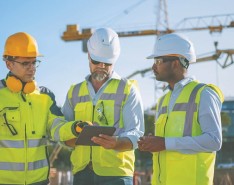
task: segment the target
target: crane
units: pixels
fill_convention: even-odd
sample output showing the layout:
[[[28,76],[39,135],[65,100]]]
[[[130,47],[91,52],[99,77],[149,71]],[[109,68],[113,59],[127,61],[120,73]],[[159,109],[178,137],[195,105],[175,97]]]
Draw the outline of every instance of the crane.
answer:
[[[152,29],[138,30],[117,32],[120,38],[121,37],[147,36],[150,35],[157,35],[175,32],[196,31],[209,30],[210,33],[221,33],[223,29],[234,28],[234,14],[217,15],[205,16],[193,17],[184,19],[178,23],[175,29],[170,29],[168,24],[167,15],[167,11],[165,10],[166,3],[162,4],[162,0],[160,0],[160,4],[159,9],[163,9],[166,19],[166,25],[164,30],[159,28],[160,19],[158,17],[156,29]],[[92,35],[93,30],[90,28],[81,29],[81,33],[78,25],[68,25],[66,30],[61,37],[65,42],[74,41],[83,41],[83,51],[87,53],[87,42],[88,38]],[[213,55],[200,58],[198,56],[197,62],[202,62],[211,60],[215,60],[223,69],[227,67],[234,63],[233,58],[234,50],[232,49],[221,50],[216,48],[215,52]],[[149,69],[145,69],[143,70],[137,71],[130,75],[130,77],[139,73],[143,74],[151,70]],[[219,61],[219,57],[226,55],[226,58],[223,64]],[[164,10],[163,6],[164,4]]]
[[[229,66],[234,63],[233,57],[234,51],[234,49],[218,49],[218,42],[214,42],[215,50],[213,54],[209,54],[209,55],[201,57],[198,57],[197,62],[202,62],[214,60],[218,63],[220,67],[225,68]],[[224,58],[223,62],[220,61],[220,58]]]
[[[167,18],[166,19],[166,25],[164,30],[160,30],[159,27],[160,19],[157,20],[157,24],[156,29],[137,30],[129,31],[117,32],[120,38],[121,37],[146,36],[151,35],[157,35],[175,32],[196,31],[209,30],[210,33],[221,33],[223,29],[234,28],[234,14],[227,14],[223,15],[219,15],[203,16],[187,18],[184,19],[178,23],[175,29],[169,29]],[[90,28],[85,28],[80,32],[78,25],[68,25],[66,30],[61,37],[65,42],[74,41],[83,41],[83,51],[87,53],[87,42],[88,38],[92,35],[93,30]],[[233,59],[234,49],[227,49],[225,50],[217,49],[217,44],[215,51],[213,55],[202,57],[198,57],[197,62],[203,62],[207,61],[214,60],[223,68],[227,67],[234,63]],[[151,68],[147,68],[142,70],[136,71],[127,77],[129,78],[139,74],[143,75],[151,70]],[[223,64],[220,62],[219,57],[226,55],[226,59],[223,62]],[[160,5],[161,10],[163,5],[166,6],[166,4],[162,4],[162,0],[160,0]],[[166,18],[168,13],[164,9],[163,9]]]
[[[157,35],[175,32],[195,31],[204,30],[209,30],[210,33],[220,32],[224,29],[229,28],[234,28],[234,14],[228,14],[224,15],[217,15],[205,16],[186,18],[179,22],[176,27],[177,28],[173,29],[168,28],[164,30],[156,29],[137,30],[118,32],[119,37],[125,37],[142,36],[153,35]],[[67,25],[66,30],[61,37],[61,39],[68,42],[71,41],[81,41],[86,40],[91,36],[93,31],[91,28],[87,28],[83,29],[80,32],[79,27],[79,25],[73,24],[71,25]]]

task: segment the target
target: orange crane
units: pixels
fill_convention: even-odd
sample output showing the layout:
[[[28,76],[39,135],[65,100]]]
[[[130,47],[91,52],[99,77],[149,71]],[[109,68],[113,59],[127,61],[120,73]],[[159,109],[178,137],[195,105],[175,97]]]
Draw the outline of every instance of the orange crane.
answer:
[[[234,14],[227,14],[223,15],[218,15],[204,16],[188,18],[184,19],[178,23],[175,29],[170,29],[166,24],[166,29],[162,30],[158,29],[158,24],[155,30],[152,29],[117,32],[120,38],[121,37],[146,36],[149,35],[157,35],[175,32],[196,31],[209,30],[210,33],[221,33],[223,29],[234,28]],[[68,25],[66,30],[61,37],[65,42],[74,41],[83,41],[83,51],[87,53],[87,40],[92,34],[93,29],[89,28],[82,29],[80,32],[78,25]],[[211,60],[215,60],[223,69],[229,66],[234,63],[233,58],[234,50],[232,49],[221,50],[216,48],[215,53],[210,56],[203,57],[197,59],[197,62],[202,62]],[[143,70],[134,72],[134,76],[139,73],[143,74],[151,70],[149,69],[145,69]],[[218,60],[221,55],[228,55],[223,63],[223,64]],[[165,12],[165,13],[167,17],[167,12]],[[132,77],[133,74],[129,75]],[[162,3],[162,0],[159,1]]]
[[[122,32],[117,32],[120,38],[121,37],[143,36],[152,35],[156,35],[175,32],[191,31],[208,30],[212,33],[217,32],[221,32],[225,28],[234,28],[234,14],[228,14],[224,15],[214,15],[210,16],[198,17],[186,18],[179,22],[176,27],[175,29],[171,29],[167,28],[166,30],[151,29],[141,30],[126,31]],[[66,30],[61,37],[63,41],[76,41],[76,40],[80,41],[87,40],[92,34],[92,30],[91,28],[87,28],[83,29],[80,31],[78,25],[67,25],[67,29]]]

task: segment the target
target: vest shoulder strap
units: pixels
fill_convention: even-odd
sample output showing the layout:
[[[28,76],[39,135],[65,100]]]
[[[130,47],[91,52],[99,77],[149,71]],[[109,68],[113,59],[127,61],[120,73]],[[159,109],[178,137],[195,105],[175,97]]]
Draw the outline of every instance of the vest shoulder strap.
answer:
[[[63,116],[63,115],[60,108],[57,106],[54,93],[46,87],[42,86],[41,87],[40,85],[39,90],[41,94],[45,94],[49,96],[51,98],[52,102],[52,104],[50,108],[51,113],[52,113],[57,116]]]
[[[219,87],[218,87],[215,85],[211,84],[207,84],[207,86],[214,90],[218,95],[220,98],[221,102],[225,101],[224,100],[224,96],[222,92]]]

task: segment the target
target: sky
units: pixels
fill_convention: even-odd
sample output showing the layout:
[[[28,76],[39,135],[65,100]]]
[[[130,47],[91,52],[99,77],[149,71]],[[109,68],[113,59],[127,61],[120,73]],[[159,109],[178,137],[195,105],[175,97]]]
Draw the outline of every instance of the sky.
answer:
[[[1,9],[0,14],[0,53],[3,53],[5,41],[8,36],[17,32],[26,32],[30,34],[37,40],[38,44],[39,50],[44,56],[39,58],[42,62],[37,70],[36,77],[37,84],[45,86],[54,92],[58,105],[62,106],[65,100],[68,89],[73,84],[81,82],[89,72],[87,53],[82,52],[82,41],[65,42],[61,38],[68,24],[77,24],[80,29],[87,28],[95,29],[101,27],[109,27],[117,31],[126,31],[155,29],[157,20],[164,22],[165,18],[163,14],[158,14],[158,0],[61,0],[1,0],[0,5]],[[173,29],[177,28],[178,23],[186,18],[195,17],[202,17],[214,15],[220,15],[233,14],[232,19],[234,20],[234,0],[175,0],[167,0],[167,7],[169,27]],[[121,48],[121,53],[114,70],[124,78],[139,70],[143,70],[151,67],[154,61],[145,59],[151,53],[157,36],[153,36],[130,37],[120,38]],[[234,87],[233,83],[234,75],[234,64],[228,67],[223,69],[214,61],[208,61],[191,65],[187,73],[204,83],[210,83],[218,85],[222,90],[226,98],[230,97],[234,97]],[[214,42],[218,40],[218,49],[234,49],[234,28],[223,29],[222,33],[210,34],[208,30],[200,31],[187,31],[182,33],[189,37],[194,44],[197,56],[215,51]],[[155,104],[157,99],[162,95],[161,84],[154,79],[152,72],[148,72],[143,76],[139,74],[131,78],[138,81],[139,87],[144,105],[145,110],[150,108]],[[5,78],[8,71],[3,60],[0,64],[0,79]],[[221,62],[226,58],[222,57]],[[158,29],[164,29],[162,26]]]

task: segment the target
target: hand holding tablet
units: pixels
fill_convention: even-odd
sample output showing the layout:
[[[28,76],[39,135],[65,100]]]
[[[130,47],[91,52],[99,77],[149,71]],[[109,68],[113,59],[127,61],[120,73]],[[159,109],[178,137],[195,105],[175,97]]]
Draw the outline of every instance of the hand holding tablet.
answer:
[[[116,129],[115,127],[99,126],[85,126],[81,132],[76,140],[76,145],[80,145],[93,146],[99,146],[99,145],[91,141],[91,138],[95,136],[99,137],[99,134],[102,134],[112,136],[114,133]]]

